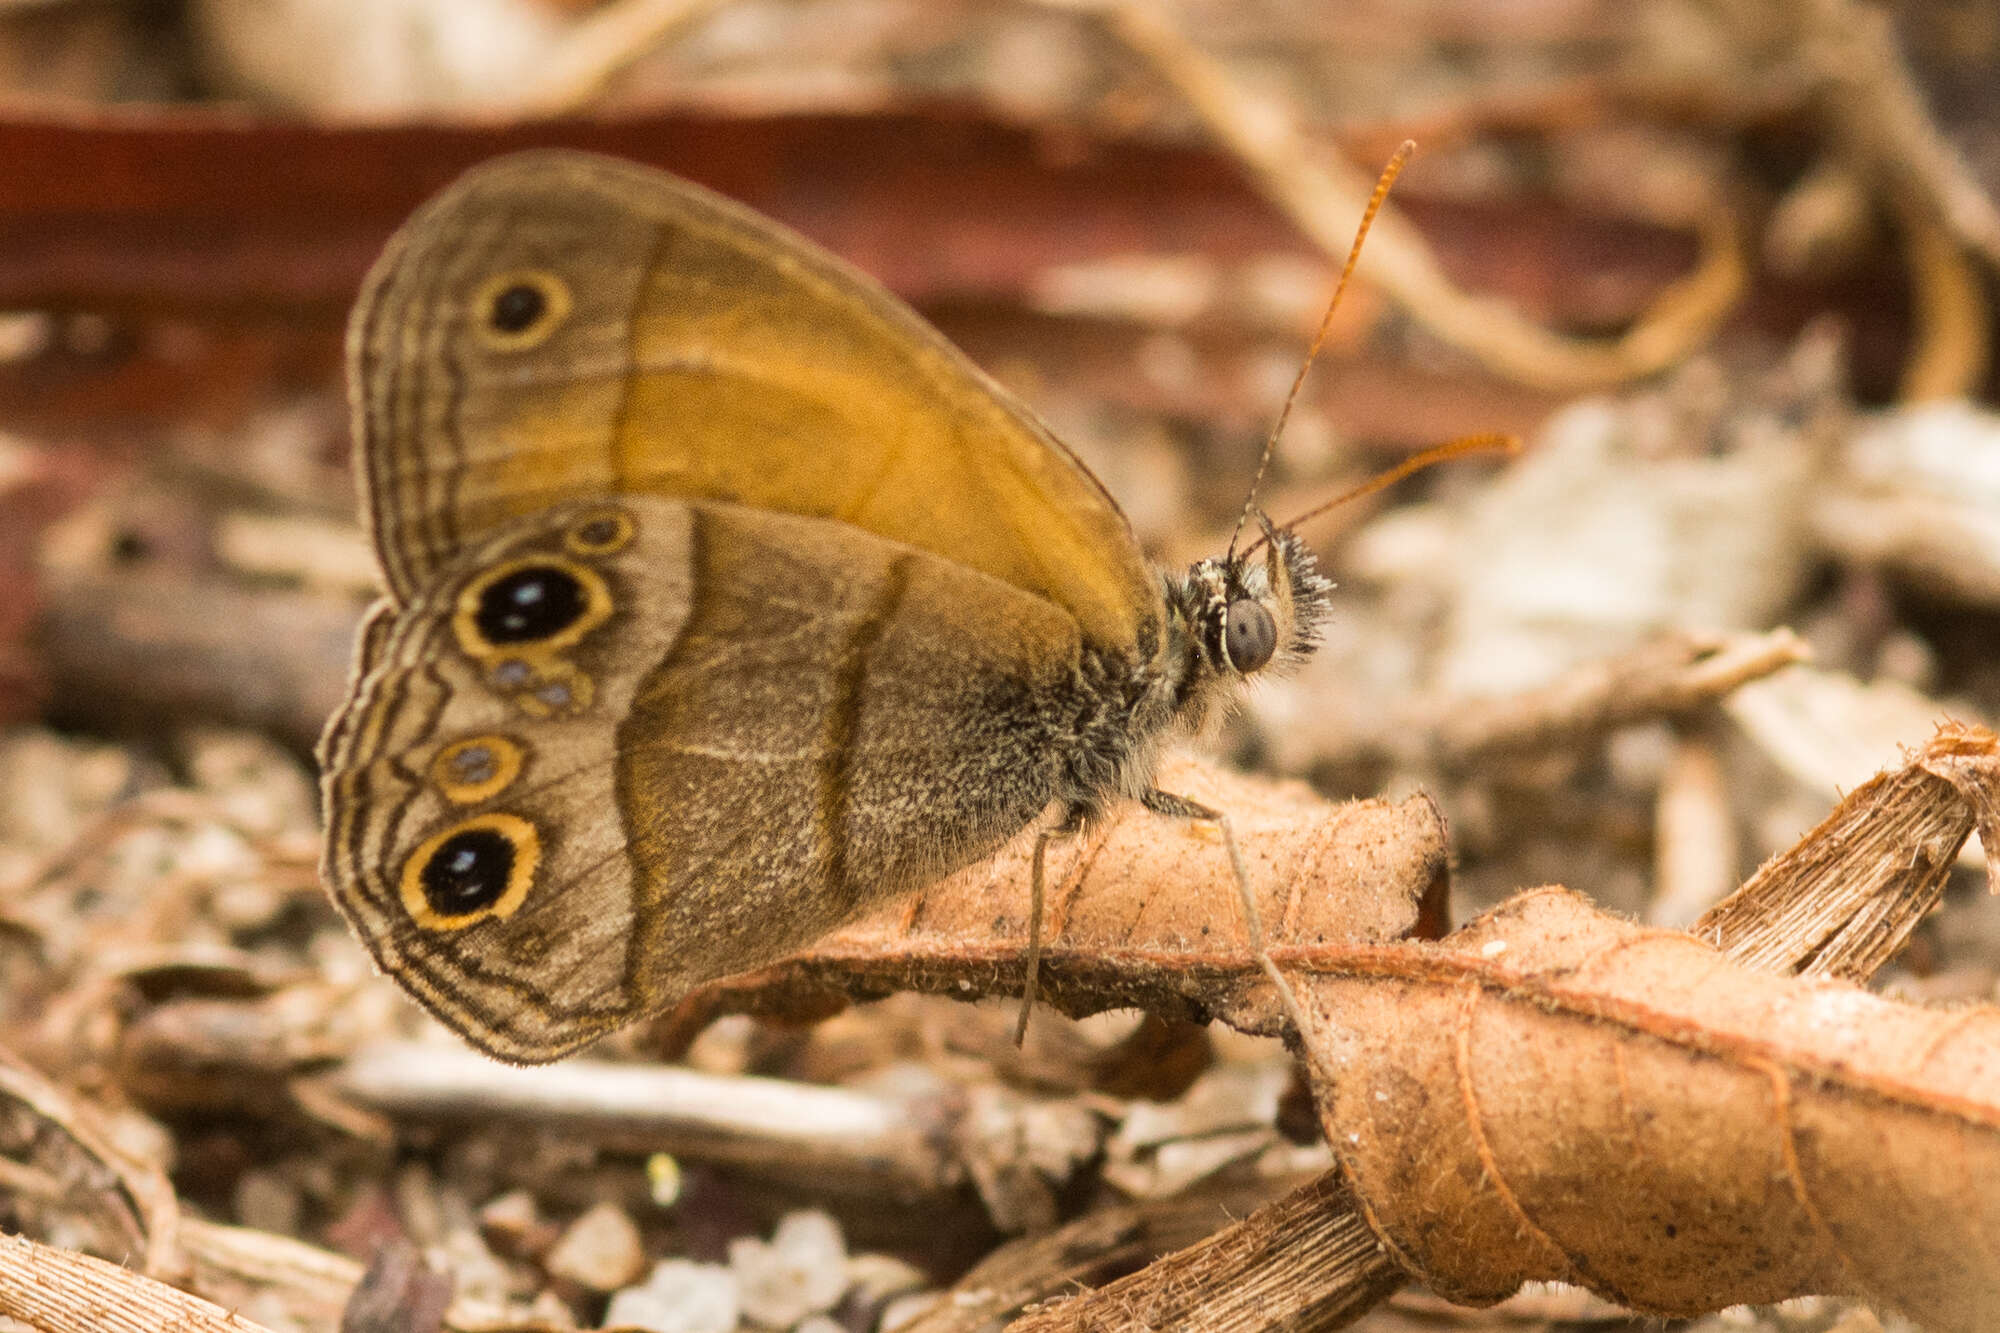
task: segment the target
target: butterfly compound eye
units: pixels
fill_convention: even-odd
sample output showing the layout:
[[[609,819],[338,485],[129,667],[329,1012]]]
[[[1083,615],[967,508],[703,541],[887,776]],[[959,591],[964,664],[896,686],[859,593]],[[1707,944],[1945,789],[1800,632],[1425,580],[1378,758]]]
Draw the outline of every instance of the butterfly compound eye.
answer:
[[[574,574],[558,566],[530,565],[488,582],[480,591],[474,622],[488,644],[532,643],[550,639],[575,624],[585,615],[589,604],[588,594]]]
[[[1259,669],[1268,663],[1275,653],[1277,634],[1275,622],[1269,611],[1257,601],[1245,598],[1232,601],[1228,607],[1225,620],[1224,646],[1230,665],[1240,673],[1248,673]]]

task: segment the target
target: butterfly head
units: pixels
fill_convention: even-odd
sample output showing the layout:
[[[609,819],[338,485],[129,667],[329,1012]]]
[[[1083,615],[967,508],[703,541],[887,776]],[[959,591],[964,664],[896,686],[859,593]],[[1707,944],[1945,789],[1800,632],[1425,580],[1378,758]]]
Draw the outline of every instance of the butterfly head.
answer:
[[[1334,586],[1320,571],[1312,550],[1290,529],[1278,529],[1258,513],[1265,538],[1248,549],[1202,560],[1169,581],[1168,603],[1202,669],[1199,674],[1214,682],[1230,682],[1272,670],[1283,672],[1301,663],[1315,648]]]

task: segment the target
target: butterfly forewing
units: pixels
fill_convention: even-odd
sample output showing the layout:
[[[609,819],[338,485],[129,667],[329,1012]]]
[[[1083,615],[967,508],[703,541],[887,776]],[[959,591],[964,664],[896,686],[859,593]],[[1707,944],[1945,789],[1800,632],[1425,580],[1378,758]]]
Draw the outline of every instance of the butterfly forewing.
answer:
[[[665,174],[586,154],[545,150],[501,159],[473,171],[414,217],[371,273],[349,331],[358,442],[375,540],[393,595],[404,601],[485,529],[566,500],[629,492],[721,500],[832,519],[947,557],[1049,599],[1071,613],[1092,643],[1122,651],[1151,629],[1158,598],[1122,515],[1099,484],[1032,416],[918,317],[868,279],[758,215]]]

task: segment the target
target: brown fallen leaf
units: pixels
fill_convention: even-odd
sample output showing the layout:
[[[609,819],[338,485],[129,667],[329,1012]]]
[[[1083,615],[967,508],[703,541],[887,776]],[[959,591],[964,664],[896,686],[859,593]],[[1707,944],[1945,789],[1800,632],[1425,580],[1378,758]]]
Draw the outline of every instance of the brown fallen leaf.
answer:
[[[1933,906],[1959,842],[1974,826],[1994,823],[1994,779],[2000,772],[2000,740],[1981,729],[1949,726],[1901,769],[1881,775],[1858,789],[1826,820],[1702,920],[1694,932],[1734,963],[1775,974],[1801,970],[1862,980]],[[1362,1220],[1335,1171],[1200,1243],[1116,1281],[1010,1324],[1011,1333],[1121,1333],[1159,1327],[1247,1330],[1276,1326],[1338,1327],[1323,1312],[1359,1312],[1408,1279]],[[1426,1127],[1418,1123],[1410,1132],[1419,1146]],[[1457,950],[1461,937],[1453,936],[1440,947]],[[1654,1115],[1652,1107],[1639,1106],[1633,1115]],[[1985,840],[2000,847],[2000,828]],[[1565,1090],[1551,1087],[1552,1107]],[[1575,1128],[1562,1120],[1553,1135]]]
[[[1071,1016],[1133,1006],[1168,1017],[1221,1018],[1245,1031],[1275,1036],[1286,1028],[1276,997],[1248,950],[1240,900],[1218,832],[1206,825],[1155,816],[1127,802],[1101,828],[1051,850],[1040,987],[1042,1001]],[[1272,784],[1182,756],[1162,764],[1160,786],[1229,814],[1245,858],[1272,956],[1288,969],[1310,970],[1328,949],[1442,932],[1447,869],[1444,820],[1427,797],[1333,805],[1300,784]],[[655,1028],[656,1041],[678,1050],[714,1018],[734,1011],[797,1021],[821,1017],[846,1003],[908,989],[973,998],[1020,991],[1025,954],[1032,829],[994,856],[760,971],[711,984],[686,999]]]
[[[1985,1328],[2000,1299],[2000,1008],[1929,1011],[1880,999],[1845,983],[1770,976],[1741,967],[1692,936],[1616,921],[1564,889],[1523,893],[1441,943],[1357,947],[1315,976],[1296,975],[1322,1097],[1321,1122],[1369,1224],[1408,1271],[1454,1301],[1491,1304],[1532,1279],[1565,1280],[1645,1312],[1685,1314],[1812,1293],[1853,1294],[1904,1311],[1939,1333]]]

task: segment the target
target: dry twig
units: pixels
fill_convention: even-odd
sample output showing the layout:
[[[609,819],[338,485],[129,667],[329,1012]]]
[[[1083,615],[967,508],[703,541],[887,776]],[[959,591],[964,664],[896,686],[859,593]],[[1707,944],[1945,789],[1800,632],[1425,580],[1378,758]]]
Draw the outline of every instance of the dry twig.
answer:
[[[1617,922],[1563,889],[1525,892],[1443,942],[1356,949],[1340,974],[1299,978],[1325,1133],[1372,1228],[1409,1271],[1451,1299],[1490,1304],[1533,1279],[1570,1281],[1644,1312],[1688,1314],[1809,1294],[1854,1294],[1901,1310],[1941,1333],[1981,1330],[2000,1301],[2000,1266],[1989,1239],[2000,1230],[2000,1202],[1986,1185],[2000,1176],[2000,1007],[1931,1011],[1876,998],[1847,984],[1748,972],[1690,936]]]
[[[1375,226],[1368,260],[1368,275],[1432,334],[1476,356],[1491,370],[1523,384],[1570,393],[1628,381],[1671,366],[1708,340],[1742,294],[1747,276],[1738,222],[1722,200],[1689,200],[1687,214],[1702,243],[1698,267],[1660,292],[1650,309],[1622,337],[1607,343],[1568,338],[1526,319],[1501,302],[1468,294],[1451,281],[1422,237],[1390,205]],[[1366,177],[1335,168],[1302,139],[1283,110],[1248,96],[1211,57],[1187,39],[1158,7],[1105,0],[1081,5],[1181,93],[1211,133],[1246,165],[1264,193],[1331,256],[1346,252],[1353,222],[1370,193]],[[1078,8],[1076,0],[1049,0],[1064,8]]]
[[[454,1045],[400,1044],[365,1048],[342,1066],[332,1083],[341,1093],[400,1121],[503,1120],[557,1129],[579,1138],[732,1165],[784,1178],[813,1180],[825,1187],[907,1199],[936,1195],[962,1182],[963,1170],[948,1151],[952,1108],[945,1099],[912,1100],[772,1079],[715,1076],[673,1067],[616,1065],[579,1059],[539,1068],[508,1067]]]
[[[1449,767],[1464,770],[1505,754],[1544,753],[1575,747],[1624,725],[1685,712],[1721,699],[1742,685],[1808,658],[1808,646],[1791,630],[1782,628],[1763,633],[1720,636],[1671,635],[1643,644],[1622,656],[1588,663],[1545,687],[1495,700],[1460,700],[1449,705],[1436,725],[1432,744],[1438,758]]]

